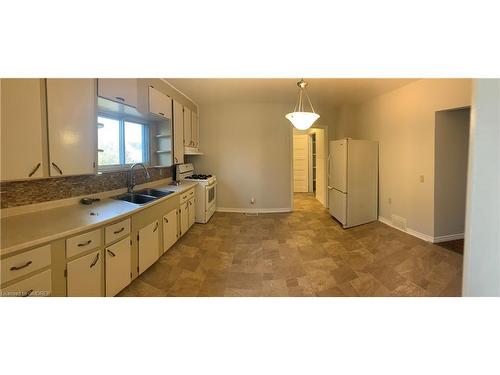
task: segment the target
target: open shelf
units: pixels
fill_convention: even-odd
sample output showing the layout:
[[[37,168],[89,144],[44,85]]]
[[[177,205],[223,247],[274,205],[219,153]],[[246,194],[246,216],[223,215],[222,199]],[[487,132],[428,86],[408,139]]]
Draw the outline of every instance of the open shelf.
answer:
[[[171,136],[171,134],[158,134],[154,136],[157,138],[170,138]]]
[[[173,151],[169,150],[159,150],[155,151],[156,153],[161,154],[166,153],[170,153]]]

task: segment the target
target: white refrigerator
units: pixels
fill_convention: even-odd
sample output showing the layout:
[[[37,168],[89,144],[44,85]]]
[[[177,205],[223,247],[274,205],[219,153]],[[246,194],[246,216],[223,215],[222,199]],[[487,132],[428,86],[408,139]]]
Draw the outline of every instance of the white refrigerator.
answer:
[[[378,141],[356,140],[348,138],[330,142],[329,149],[328,197],[329,213],[346,228],[364,224],[378,219]]]

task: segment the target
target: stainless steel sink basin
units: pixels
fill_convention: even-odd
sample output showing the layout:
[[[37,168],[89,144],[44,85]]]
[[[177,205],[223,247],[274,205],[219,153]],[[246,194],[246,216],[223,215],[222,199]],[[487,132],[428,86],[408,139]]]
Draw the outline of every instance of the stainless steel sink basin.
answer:
[[[127,193],[122,195],[120,195],[112,198],[119,200],[125,201],[136,204],[140,205],[148,203],[157,199],[159,198],[154,196],[149,195],[134,193]]]
[[[169,195],[175,192],[171,191],[165,191],[149,188],[145,189],[143,189],[136,192],[136,194],[139,194],[151,196],[159,198],[161,198]]]

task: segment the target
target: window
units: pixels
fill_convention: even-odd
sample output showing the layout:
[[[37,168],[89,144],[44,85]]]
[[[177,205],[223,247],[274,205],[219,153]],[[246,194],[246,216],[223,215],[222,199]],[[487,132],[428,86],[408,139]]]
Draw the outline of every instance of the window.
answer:
[[[99,167],[118,167],[140,162],[145,163],[149,162],[148,131],[148,127],[143,124],[112,117],[102,116],[98,116],[98,123],[100,124],[98,130],[98,163]]]

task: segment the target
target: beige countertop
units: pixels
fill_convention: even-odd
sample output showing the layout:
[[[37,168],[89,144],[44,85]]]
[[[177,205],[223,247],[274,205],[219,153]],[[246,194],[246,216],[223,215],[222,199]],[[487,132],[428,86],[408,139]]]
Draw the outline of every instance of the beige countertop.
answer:
[[[0,256],[29,247],[34,246],[91,229],[130,215],[140,211],[160,202],[170,199],[191,188],[198,183],[184,180],[179,186],[166,184],[154,186],[156,189],[174,191],[174,193],[144,205],[138,205],[110,198],[105,198],[91,205],[75,204],[12,216],[3,217],[0,222],[1,227]]]

